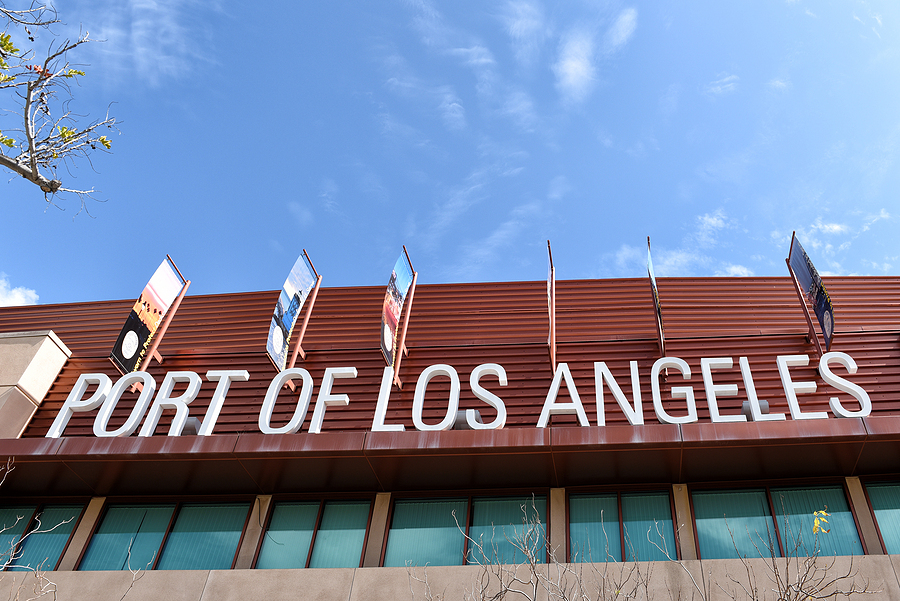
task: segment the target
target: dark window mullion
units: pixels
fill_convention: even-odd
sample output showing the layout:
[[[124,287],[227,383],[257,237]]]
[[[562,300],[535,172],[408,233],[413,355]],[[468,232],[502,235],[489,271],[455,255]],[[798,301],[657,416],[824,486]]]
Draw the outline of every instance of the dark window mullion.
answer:
[[[472,522],[473,506],[473,497],[469,494],[467,501],[467,506],[464,533],[464,556],[462,565],[468,565],[468,554],[469,542],[470,526]],[[456,521],[458,525],[458,520],[456,520]]]
[[[622,503],[621,492],[617,492],[617,506],[620,536],[620,555],[619,561],[625,561],[626,553],[626,546],[624,518],[622,508]]]
[[[182,506],[182,502],[176,502],[171,517],[153,562],[151,570],[156,570],[170,534]]]
[[[321,526],[321,522],[323,517],[325,501],[320,499],[320,503],[314,528],[311,538],[307,556],[304,568],[309,568],[310,563],[318,532]]]
[[[767,500],[768,500],[773,521],[775,525],[775,531],[781,557],[787,557],[782,540],[780,529],[781,529],[781,524],[779,521],[778,515],[775,509],[775,506],[770,487],[766,486],[765,488]],[[788,520],[786,509],[784,512],[784,519]]]

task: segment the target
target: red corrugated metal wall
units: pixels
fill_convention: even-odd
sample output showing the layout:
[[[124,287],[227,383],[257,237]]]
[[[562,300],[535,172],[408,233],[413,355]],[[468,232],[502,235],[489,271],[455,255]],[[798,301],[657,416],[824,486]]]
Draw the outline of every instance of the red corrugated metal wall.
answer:
[[[387,422],[412,426],[411,410],[416,379],[426,366],[446,362],[459,372],[462,383],[461,408],[480,408],[486,422],[494,417],[491,409],[473,396],[468,384],[469,373],[480,363],[499,363],[507,370],[509,385],[502,389],[491,376],[481,382],[506,402],[509,426],[535,426],[552,379],[547,343],[548,322],[545,281],[498,283],[421,285],[417,288],[407,341],[410,353],[402,365],[403,390],[392,390]],[[700,368],[700,357],[733,357],[734,369],[716,372],[716,384],[738,384],[739,396],[721,399],[722,413],[736,413],[746,396],[737,362],[739,355],[749,358],[759,398],[769,400],[773,412],[788,412],[775,359],[776,355],[815,354],[806,339],[806,324],[789,278],[748,278],[660,278],[668,355],[683,358],[693,370],[689,383],[673,372],[662,388],[665,399],[670,386],[694,385],[701,421],[709,420]],[[216,426],[215,433],[258,431],[257,421],[263,397],[275,371],[265,354],[265,341],[277,291],[186,297],[159,350],[166,360],[148,369],[160,384],[167,371],[190,370],[204,375],[210,369],[248,369],[251,381],[233,384]],[[649,370],[659,355],[649,285],[646,279],[558,281],[557,305],[558,361],[568,363],[591,423],[596,424],[593,361],[607,361],[627,397],[631,398],[629,360],[639,362],[645,421],[654,423]],[[349,394],[349,406],[328,408],[322,430],[368,430],[371,423],[384,363],[378,344],[383,287],[322,288],[303,345],[309,355],[301,365],[315,378],[314,402],[325,367],[354,366],[359,370],[356,380],[337,380],[333,392]],[[848,378],[869,391],[876,416],[900,413],[900,277],[828,277],[826,284],[835,306],[836,334],[833,350],[848,352],[859,363],[859,373]],[[134,300],[0,308],[0,332],[53,329],[74,353],[23,436],[44,436],[79,374],[102,371],[115,378],[118,374],[107,358]],[[803,410],[826,410],[835,391],[818,379],[814,366],[791,369],[794,381],[817,380],[819,392],[801,397]],[[425,422],[436,423],[444,416],[447,381],[437,377],[428,387]],[[65,432],[66,436],[90,436],[95,413],[75,414]],[[294,411],[294,396],[285,389],[276,408],[273,425],[285,424]],[[202,419],[215,385],[206,381],[190,412]],[[604,391],[607,424],[626,423],[611,394]],[[123,423],[137,395],[126,395],[118,406],[109,427]],[[683,414],[684,401],[668,400],[665,404],[673,415]],[[553,418],[553,424],[576,423],[574,416]],[[165,434],[170,420],[165,414],[156,433]]]

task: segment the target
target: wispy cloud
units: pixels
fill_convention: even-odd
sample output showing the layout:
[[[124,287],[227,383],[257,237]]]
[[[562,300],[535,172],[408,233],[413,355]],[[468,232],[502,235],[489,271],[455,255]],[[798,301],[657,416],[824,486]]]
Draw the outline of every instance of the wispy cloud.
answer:
[[[686,233],[676,247],[654,244],[652,254],[655,274],[660,277],[692,276],[713,273],[718,275],[745,276],[755,275],[751,268],[725,260],[721,251],[713,252],[723,246],[721,240],[723,232],[736,230],[737,226],[733,219],[728,216],[722,208],[713,212],[698,215],[694,218],[692,229]],[[623,244],[615,252],[604,255],[601,261],[603,265],[613,265],[613,269],[603,268],[599,271],[604,276],[610,275],[632,277],[646,274],[647,247]]]
[[[490,266],[500,258],[505,250],[511,249],[524,230],[539,217],[541,206],[537,200],[515,207],[509,214],[506,219],[491,231],[485,238],[464,247],[460,263],[451,270],[453,279],[477,279],[483,268]]]
[[[394,55],[387,60],[386,64],[393,74],[385,83],[387,87],[398,95],[411,101],[428,111],[435,111],[439,116],[448,130],[460,130],[466,127],[465,109],[462,101],[451,85],[431,85],[407,73],[406,63],[401,57]]]
[[[745,266],[733,264],[730,264],[725,266],[724,270],[717,270],[715,275],[722,275],[736,277],[746,277],[755,275],[753,271]]]
[[[339,188],[337,184],[333,179],[325,178],[320,185],[319,197],[325,209],[332,213],[340,213],[341,209],[337,199],[339,191]]]
[[[521,64],[528,66],[535,63],[548,37],[549,33],[543,9],[540,3],[528,0],[511,0],[505,5],[502,15],[504,27],[509,37],[515,58]]]
[[[696,227],[691,236],[698,246],[703,247],[712,247],[717,241],[718,233],[727,226],[727,219],[723,210],[719,209],[713,213],[708,213],[696,217]]]
[[[200,62],[210,62],[211,58],[206,50],[211,44],[209,16],[219,10],[218,2],[207,2],[176,0],[80,0],[67,7],[68,30],[76,31],[80,28],[88,30],[93,38],[104,42],[85,48],[85,54],[98,72],[110,77],[123,76],[127,70],[136,73],[140,80],[155,86],[166,80],[184,76]]]
[[[714,96],[720,96],[734,92],[737,89],[740,77],[733,74],[720,74],[718,79],[707,84],[704,89],[704,93]]]
[[[511,118],[513,122],[519,130],[526,132],[534,131],[538,118],[537,112],[531,98],[526,92],[519,90],[515,90],[508,95],[501,110],[503,114]]]
[[[35,290],[30,289],[23,287],[12,287],[6,274],[0,271],[0,307],[10,306],[29,305],[37,304],[39,297]]]
[[[620,12],[618,16],[613,24],[606,33],[604,41],[604,49],[606,53],[614,53],[621,49],[631,38],[637,26],[637,9],[629,8]]]
[[[563,39],[560,44],[559,57],[553,68],[556,78],[556,85],[565,102],[570,103],[578,103],[585,99],[595,83],[595,68],[593,63],[595,47],[593,36],[584,31],[571,31]]]
[[[561,37],[558,52],[558,57],[552,68],[556,78],[556,86],[565,104],[579,104],[589,95],[596,83],[597,77],[597,61],[600,56],[607,58],[622,49],[631,38],[637,26],[637,10],[630,8],[620,12],[603,37],[602,44],[598,49],[597,32],[591,28],[580,26],[571,29]]]

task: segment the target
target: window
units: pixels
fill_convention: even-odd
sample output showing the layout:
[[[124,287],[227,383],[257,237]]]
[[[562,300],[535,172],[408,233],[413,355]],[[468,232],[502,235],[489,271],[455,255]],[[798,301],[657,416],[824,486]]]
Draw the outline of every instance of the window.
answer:
[[[338,501],[312,501],[282,502],[275,504],[256,564],[258,569],[315,567],[327,568],[360,566],[364,540],[370,512],[371,502],[367,500],[342,500]]]
[[[118,504],[109,506],[98,529],[92,538],[79,567],[80,570],[171,569],[227,569],[232,566],[250,507],[250,503],[245,503]]]
[[[765,489],[752,490],[698,491],[692,493],[693,510],[700,556],[705,559],[742,557],[746,558],[780,556],[775,526],[768,503],[768,499]]]
[[[517,563],[525,559],[524,548],[529,548],[540,562],[545,561],[546,496],[535,496],[416,499],[403,499],[395,501],[384,561],[384,566],[427,565],[457,565],[488,562]]]
[[[900,554],[900,485],[883,483],[881,484],[867,484],[866,489],[887,554]]]
[[[571,562],[635,561],[677,559],[670,497],[667,492],[635,492],[629,493],[587,494],[571,495],[569,499],[569,545]],[[619,516],[620,505],[622,514],[621,523]]]
[[[744,557],[803,556],[819,555],[826,556],[862,554],[862,545],[842,487],[838,486],[818,487],[783,487],[768,489],[712,491],[692,491],[692,502],[701,559]],[[822,524],[829,532],[814,533],[815,511],[828,511],[827,524]]]
[[[27,505],[0,508],[0,520],[4,529],[0,535],[0,557],[1,567],[12,570],[23,569],[38,569],[51,570],[55,569],[72,533],[84,506],[79,504],[41,506]]]

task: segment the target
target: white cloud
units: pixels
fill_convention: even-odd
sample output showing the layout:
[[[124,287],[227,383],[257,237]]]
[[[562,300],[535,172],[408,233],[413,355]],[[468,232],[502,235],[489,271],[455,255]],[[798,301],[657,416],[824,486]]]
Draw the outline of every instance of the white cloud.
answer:
[[[790,83],[789,79],[785,78],[774,78],[767,83],[770,88],[777,89],[785,89],[789,87]]]
[[[637,24],[637,10],[630,8],[622,11],[607,32],[605,38],[604,42],[605,52],[610,53],[617,51],[627,43],[635,31]]]
[[[438,108],[447,129],[456,130],[464,129],[466,125],[465,110],[462,105],[462,101],[453,93],[448,90],[444,93]]]
[[[486,47],[478,45],[462,48],[454,48],[448,51],[451,55],[463,58],[464,64],[475,67],[481,67],[489,65],[494,65],[495,61],[490,51]]]
[[[521,1],[510,0],[506,5],[502,18],[517,61],[528,66],[536,60],[547,37],[548,33],[542,6],[537,2],[527,0]]]
[[[706,85],[704,91],[708,94],[719,96],[734,92],[737,88],[740,77],[732,74],[720,74],[718,79]]]
[[[838,234],[848,232],[849,228],[846,224],[832,223],[824,223],[820,217],[818,217],[812,226],[812,230],[824,233],[825,234]]]
[[[537,114],[532,99],[526,92],[520,91],[514,91],[509,94],[501,110],[503,114],[511,118],[517,127],[522,131],[529,132],[533,131],[538,120]]]
[[[585,99],[595,83],[595,68],[593,63],[595,47],[595,43],[592,35],[585,31],[576,30],[571,32],[564,37],[560,44],[558,61],[552,66],[557,79],[556,85],[566,103],[578,103]]]
[[[128,70],[134,71],[142,81],[156,86],[167,79],[183,77],[192,70],[197,62],[211,62],[206,48],[211,45],[209,14],[219,10],[218,2],[204,2],[177,0],[93,0],[89,2],[80,0],[65,7],[68,26],[63,34],[71,36],[81,28],[88,30],[93,38],[104,43],[89,45],[84,52],[96,72],[114,76]]]
[[[729,264],[725,266],[724,271],[717,271],[715,275],[723,275],[735,277],[744,277],[753,276],[754,272],[750,269],[744,266],[735,264]]]
[[[18,287],[12,288],[7,276],[4,272],[0,272],[0,307],[10,306],[29,305],[37,304],[39,297],[35,290],[30,289],[23,287]]]
[[[713,246],[717,240],[717,235],[719,231],[726,227],[727,221],[724,211],[720,209],[711,214],[707,213],[696,217],[696,229],[691,236],[698,246],[705,247]]]

